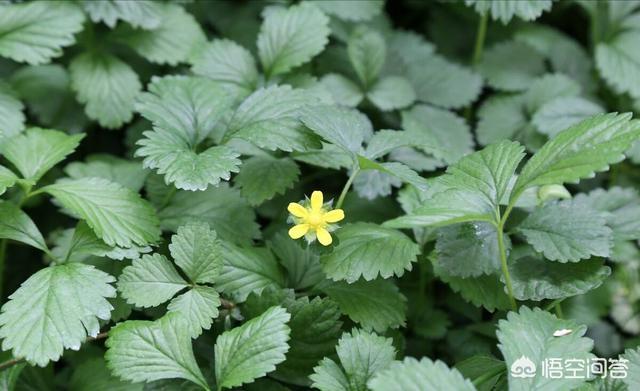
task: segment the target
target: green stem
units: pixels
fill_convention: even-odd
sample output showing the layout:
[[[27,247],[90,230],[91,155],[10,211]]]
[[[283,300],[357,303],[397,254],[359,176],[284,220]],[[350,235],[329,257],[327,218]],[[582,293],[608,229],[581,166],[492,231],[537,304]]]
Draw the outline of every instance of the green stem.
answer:
[[[488,12],[485,12],[480,18],[476,35],[476,40],[472,60],[472,65],[475,66],[479,63],[482,58],[488,23]]]
[[[558,318],[563,319],[564,317],[561,305],[561,303],[559,302],[555,304],[555,311]]]
[[[336,209],[340,209],[349,190],[355,178],[359,172],[361,170],[358,168],[354,168],[352,173],[345,184],[339,197],[335,207]]]
[[[500,254],[502,271],[507,289],[512,310],[517,310],[517,304],[514,297],[512,284],[510,274],[508,269],[506,249],[504,243],[504,228],[502,223],[497,225],[498,245]]]

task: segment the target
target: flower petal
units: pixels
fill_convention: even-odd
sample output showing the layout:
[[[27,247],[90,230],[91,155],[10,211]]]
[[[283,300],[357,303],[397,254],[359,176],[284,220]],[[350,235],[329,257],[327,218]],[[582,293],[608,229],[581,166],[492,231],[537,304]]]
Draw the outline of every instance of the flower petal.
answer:
[[[291,228],[288,232],[289,236],[293,239],[298,239],[305,235],[309,230],[309,228],[310,228],[308,224],[298,224]]]
[[[335,223],[340,221],[344,219],[345,215],[344,216],[344,211],[341,209],[337,209],[324,213],[323,218],[326,223]]]
[[[294,216],[300,218],[305,218],[308,216],[308,212],[306,208],[301,205],[297,203],[289,203],[288,208],[287,208],[289,212],[290,213]]]
[[[311,208],[314,210],[321,210],[323,206],[323,193],[320,191],[314,191],[311,196]]]
[[[326,229],[322,228],[317,228],[316,233],[318,240],[322,245],[327,246],[331,244],[332,242],[332,238],[330,234]]]

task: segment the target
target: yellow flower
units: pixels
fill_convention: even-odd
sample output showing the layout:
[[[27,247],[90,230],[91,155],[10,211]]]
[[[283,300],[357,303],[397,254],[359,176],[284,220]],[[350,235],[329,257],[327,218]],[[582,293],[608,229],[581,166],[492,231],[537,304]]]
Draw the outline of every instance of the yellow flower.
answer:
[[[289,203],[288,210],[291,214],[296,225],[287,232],[292,239],[298,239],[304,236],[310,243],[317,238],[322,245],[327,246],[332,243],[332,238],[330,232],[338,227],[330,225],[336,223],[344,219],[344,213],[342,209],[329,210],[330,206],[323,203],[323,195],[321,191],[314,191],[311,196],[310,202],[305,206],[298,203]]]

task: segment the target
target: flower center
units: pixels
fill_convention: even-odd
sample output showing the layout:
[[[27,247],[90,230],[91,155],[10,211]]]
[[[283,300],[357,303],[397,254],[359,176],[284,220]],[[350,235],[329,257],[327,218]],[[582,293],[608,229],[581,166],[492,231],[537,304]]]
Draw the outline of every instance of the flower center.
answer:
[[[308,219],[308,224],[311,226],[315,228],[320,227],[324,223],[323,219],[323,215],[322,211],[316,210],[312,210],[309,212]]]

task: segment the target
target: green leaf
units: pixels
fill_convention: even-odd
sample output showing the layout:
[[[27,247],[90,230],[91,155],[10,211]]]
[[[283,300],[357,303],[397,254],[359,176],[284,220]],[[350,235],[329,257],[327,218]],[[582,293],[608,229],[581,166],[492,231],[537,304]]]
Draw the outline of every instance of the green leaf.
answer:
[[[143,132],[144,138],[136,142],[140,146],[135,155],[144,157],[144,167],[156,169],[158,173],[164,175],[166,184],[174,183],[178,189],[193,190],[205,190],[210,185],[217,185],[221,179],[228,180],[232,172],[237,172],[240,164],[239,154],[227,146],[215,146],[198,153],[196,149],[211,133],[230,106],[233,99],[226,90],[214,82],[203,78],[176,76],[167,76],[163,78],[154,78],[149,86],[149,92],[141,94],[136,109],[153,123],[153,130]]]
[[[275,370],[275,366],[285,360],[285,354],[289,349],[288,341],[290,333],[290,329],[287,325],[291,317],[282,307],[275,306],[269,309],[260,316],[252,319],[241,326],[225,332],[217,338],[215,348],[215,375],[218,389],[236,387],[245,383],[249,383]]]
[[[597,45],[595,56],[596,64],[598,71],[605,81],[618,93],[627,93],[636,98],[640,98],[640,87],[637,86],[640,79],[640,57],[639,53],[640,45],[640,31],[636,30],[629,30],[616,35],[613,39],[608,42],[602,42]]]
[[[545,72],[544,57],[533,48],[524,42],[514,41],[506,41],[489,48],[483,56],[483,59],[478,68],[479,72],[486,78],[490,86],[500,90],[509,91],[519,91],[526,90],[536,78]]]
[[[370,87],[380,74],[385,62],[386,54],[386,44],[381,34],[374,30],[371,30],[363,26],[354,30],[351,34],[347,43],[347,52],[351,63],[362,84],[366,88]]]
[[[289,152],[293,150],[302,151],[313,148],[319,148],[320,145],[313,133],[306,129],[298,119],[304,107],[316,103],[316,98],[307,91],[299,89],[293,89],[288,85],[280,86],[275,85],[267,88],[262,88],[256,91],[242,102],[235,112],[229,123],[225,139],[236,137],[250,142],[261,148],[272,150],[278,149]]]
[[[379,275],[383,278],[388,278],[392,276],[402,276],[406,270],[411,270],[413,262],[417,261],[417,256],[420,251],[418,245],[413,242],[405,235],[398,231],[367,223],[354,223],[345,226],[336,231],[337,243],[332,252],[322,256],[320,260],[323,269],[327,276],[335,281],[344,280],[351,284],[361,277],[368,281],[375,279]]]
[[[208,224],[204,223],[192,223],[178,228],[177,235],[173,235],[169,247],[172,256],[176,263],[189,278],[193,283],[213,283],[217,276],[219,275],[223,265],[221,246],[217,238],[216,232],[210,229]]]
[[[364,21],[369,20],[380,14],[384,6],[385,0],[345,0],[338,2],[331,0],[317,0],[312,3],[328,14],[347,21]]]
[[[37,128],[30,128],[25,132],[17,135],[5,141],[1,148],[2,153],[6,159],[10,161],[18,170],[24,178],[35,183],[48,171],[58,163],[65,159],[67,155],[73,153],[80,142],[84,138],[84,134],[76,135],[68,135],[60,131]]]
[[[151,255],[144,255],[142,258],[133,260],[132,264],[124,269],[118,280],[118,289],[127,302],[135,305],[139,307],[153,307],[161,304],[171,299],[174,295],[188,286],[188,283],[184,280],[166,257],[160,254],[155,254]]]
[[[365,170],[376,170],[388,176],[397,178],[403,182],[410,184],[423,191],[428,188],[427,181],[417,173],[408,167],[401,163],[395,162],[390,162],[378,163],[358,155],[358,161],[360,169],[364,171],[360,176],[364,176],[368,172]],[[401,182],[395,181],[390,183],[398,187],[400,186]],[[358,182],[356,177],[356,187]],[[382,195],[389,195],[388,194],[380,194]]]
[[[89,336],[95,337],[100,331],[99,319],[108,321],[112,308],[106,298],[116,297],[116,290],[109,284],[115,281],[113,277],[89,265],[74,263],[47,267],[35,273],[28,279],[9,297],[9,301],[4,304],[0,316],[0,335],[3,339],[3,350],[12,349],[14,357],[24,357],[30,364],[44,366],[50,361],[57,361],[61,356],[65,348],[79,351],[81,343]]]
[[[412,357],[407,357],[402,362],[396,361],[392,362],[389,367],[376,373],[372,379],[368,381],[369,388],[374,391],[381,391],[393,389],[401,389],[407,391],[417,391],[427,389],[444,389],[466,391],[475,391],[475,387],[469,380],[464,378],[457,369],[450,369],[446,364],[439,360],[434,362],[428,358],[423,358],[419,361]]]
[[[4,201],[0,201],[0,238],[19,241],[44,251],[48,251],[48,248],[43,237],[38,228],[28,215],[11,202]]]
[[[365,98],[359,86],[348,78],[345,77],[339,74],[331,73],[322,77],[321,84],[329,91],[335,102],[339,105],[350,107],[356,107]]]
[[[594,190],[587,194],[578,194],[574,199],[574,203],[582,206],[588,209],[601,212],[605,214],[607,224],[612,230],[615,241],[628,240],[635,240],[640,239],[640,198],[635,190],[631,188],[612,187],[607,190],[601,189]]]
[[[538,369],[533,377],[508,377],[509,389],[514,391],[557,390],[573,389],[582,384],[586,379],[578,377],[573,379],[567,376],[557,379],[553,379],[543,376],[541,365],[546,358],[589,360],[595,357],[589,352],[593,346],[593,341],[584,337],[586,326],[579,325],[571,320],[562,320],[549,313],[536,308],[532,310],[524,306],[517,312],[508,312],[507,319],[499,320],[497,336],[500,343],[498,346],[504,356],[507,368],[512,368],[517,373],[522,373],[524,360],[517,365],[515,361],[523,357],[531,361]],[[571,330],[569,334],[559,337],[554,336],[554,332],[564,329]]]
[[[160,237],[159,221],[151,205],[136,193],[115,183],[99,178],[85,178],[74,180],[60,180],[54,184],[41,188],[39,192],[46,192],[50,194],[65,207],[84,220],[105,243],[111,246],[130,247],[135,244],[144,245],[156,242]]]
[[[477,386],[479,391],[489,391],[500,387],[501,382],[507,382],[505,377],[507,368],[504,362],[495,358],[485,355],[475,355],[456,364],[455,367],[464,377],[472,381]],[[491,378],[487,377],[493,375]]]
[[[480,222],[478,223],[463,223],[450,226],[439,229],[436,244],[436,249],[438,264],[448,275],[466,278],[479,276],[483,274],[491,275],[500,269],[500,255],[497,245],[497,233],[495,227],[488,223]],[[506,242],[509,243],[508,236],[505,235]]]
[[[107,367],[105,361],[100,357],[95,357],[87,360],[79,364],[74,370],[69,383],[69,388],[75,391],[92,391],[101,390],[124,391],[143,391],[143,384],[132,384],[121,380],[111,375],[110,371]]]
[[[104,178],[112,182],[118,183],[123,186],[137,192],[142,188],[147,177],[148,173],[139,161],[132,161],[120,158],[110,155],[91,155],[83,162],[75,161],[69,164],[64,168],[64,172],[72,179],[78,179],[92,177]]]
[[[24,106],[14,91],[6,84],[0,81],[0,139],[11,136],[23,131],[25,127],[25,116],[23,112]]]
[[[188,321],[189,334],[193,338],[197,337],[202,333],[203,329],[208,330],[219,313],[218,308],[221,303],[217,291],[212,287],[196,285],[188,291],[174,298],[167,306],[168,313],[179,313],[182,317]]]
[[[552,262],[536,257],[523,257],[509,264],[509,268],[513,285],[514,297],[519,300],[527,300],[540,301],[546,299],[560,299],[583,294],[600,286],[611,273],[611,269],[603,264],[602,260],[596,259],[583,260],[577,263],[566,263]]]
[[[416,98],[415,92],[412,86],[406,78],[398,76],[390,76],[382,79],[375,83],[367,93],[367,97],[375,106],[384,111],[389,111],[406,107],[412,104]]]
[[[150,62],[158,64],[166,64],[174,66],[179,63],[186,62],[195,49],[206,42],[206,38],[200,26],[193,16],[185,11],[181,6],[173,4],[164,4],[160,10],[160,23],[154,28],[147,30],[121,25],[115,33],[120,41],[131,48]]]
[[[216,39],[202,47],[195,53],[191,62],[192,65],[191,69],[193,73],[209,78],[227,87],[230,87],[232,91],[238,91],[240,95],[245,96],[251,93],[257,85],[259,76],[255,61],[252,55],[248,50],[234,42],[226,39]]]
[[[560,133],[544,145],[524,166],[513,188],[510,203],[514,203],[526,188],[537,185],[559,184],[569,182],[576,182],[583,178],[592,177],[597,172],[607,170],[610,164],[620,162],[624,157],[624,153],[640,135],[640,127],[637,121],[630,121],[632,114],[611,114],[597,115],[581,122]]]
[[[19,178],[10,170],[5,167],[0,165],[0,196],[7,190],[5,189],[12,187],[16,182]]]
[[[304,125],[329,142],[343,149],[348,152],[357,153],[361,150],[363,141],[370,136],[373,132],[371,123],[367,117],[359,111],[351,109],[325,105],[308,107],[302,114],[301,119]]]
[[[62,56],[62,48],[71,45],[76,41],[74,35],[83,29],[84,15],[75,4],[68,2],[34,2],[27,3],[3,5],[0,17],[0,56],[6,57],[18,62],[26,62],[30,64],[40,64],[49,62],[52,58]]]
[[[601,106],[583,98],[577,97],[561,97],[550,101],[542,106],[533,116],[532,122],[536,127],[538,131],[551,137],[553,137],[563,130],[568,128],[594,115],[605,112]]]
[[[630,390],[635,388],[640,387],[640,347],[634,350],[630,349],[625,350],[623,358],[629,361],[628,365],[629,369],[628,372],[628,376],[623,380],[629,388]]]
[[[299,180],[300,170],[295,162],[288,158],[276,158],[270,155],[252,156],[244,162],[239,174],[235,178],[235,184],[240,187],[241,193],[248,202],[253,205],[260,205],[265,201],[271,199],[278,194],[284,194],[286,190],[292,187]]]
[[[540,17],[543,12],[551,9],[553,0],[465,0],[466,6],[473,6],[476,11],[481,14],[489,13],[493,20],[499,20],[504,24],[509,23],[514,16],[516,16],[526,21],[532,21]]]
[[[222,242],[224,265],[221,273],[216,279],[215,284],[219,291],[234,296],[238,302],[244,301],[251,292],[260,292],[267,287],[284,287],[284,277],[276,261],[271,253],[266,248],[242,248],[226,242]]]
[[[337,365],[334,361],[328,358],[323,359],[314,369],[314,373],[309,377],[313,382],[312,386],[323,391],[345,390],[362,391],[367,390],[367,382],[376,374],[388,367],[395,358],[396,352],[392,344],[392,340],[375,334],[354,329],[349,333],[344,333],[337,345],[336,349],[342,368]]]
[[[159,3],[149,0],[127,1],[129,0],[109,0],[101,1],[83,0],[82,5],[89,17],[94,23],[103,22],[110,28],[114,28],[119,20],[125,21],[136,28],[149,29],[154,29],[161,25],[162,17],[162,7]]]
[[[544,105],[549,102],[555,99],[571,97],[577,97],[581,92],[581,86],[575,81],[567,76],[559,74],[548,74],[541,77],[534,81],[528,88],[524,95],[526,101],[527,111],[530,113],[534,113]]]
[[[142,87],[138,76],[130,66],[116,57],[109,54],[91,51],[79,55],[72,60],[69,66],[72,88],[76,93],[78,101],[85,104],[85,111],[88,117],[97,121],[102,126],[108,128],[119,128],[125,123],[130,121],[133,115],[134,102]]]
[[[178,378],[190,380],[208,391],[208,385],[195,359],[191,344],[191,338],[188,333],[187,321],[177,314],[168,314],[158,320],[154,321],[128,321],[118,324],[109,331],[109,336],[106,342],[107,350],[105,357],[108,366],[114,375],[132,382],[151,382],[156,380]]]
[[[258,51],[265,74],[269,77],[288,72],[292,69],[307,62],[322,51],[327,43],[330,31],[328,25],[329,20],[320,10],[311,4],[305,3],[292,6],[287,9],[281,8],[270,10],[261,26],[257,41]]]
[[[277,257],[281,265],[287,270],[287,286],[292,288],[301,290],[312,287],[316,285],[325,279],[319,260],[319,255],[314,252],[310,247],[301,245],[293,240],[286,234],[281,233],[275,235],[268,244],[269,247]]]
[[[612,231],[606,224],[606,215],[596,210],[590,209],[570,201],[555,203],[547,203],[543,207],[537,208],[519,225],[518,230],[523,233],[527,240],[537,251],[542,253],[549,260],[563,262],[574,262],[594,256],[603,257],[609,257],[613,242]]]
[[[350,319],[359,324],[365,329],[383,332],[389,328],[397,328],[405,325],[406,298],[401,294],[396,286],[389,280],[377,279],[372,281],[359,280],[352,284],[341,281],[328,283],[320,288],[331,298],[337,302],[342,312],[348,315]]]
[[[476,131],[478,142],[482,145],[487,145],[507,139],[518,138],[528,125],[529,121],[526,114],[526,102],[525,95],[495,95],[488,98],[480,107],[478,111],[478,121]]]

